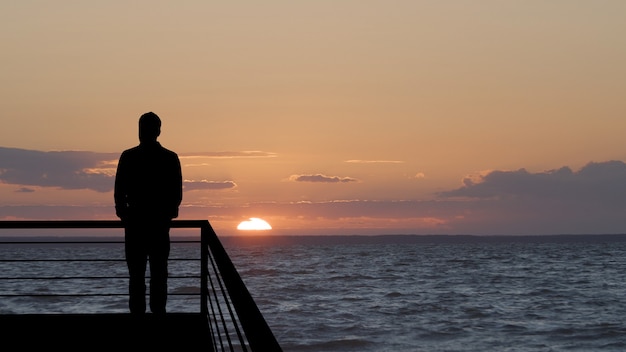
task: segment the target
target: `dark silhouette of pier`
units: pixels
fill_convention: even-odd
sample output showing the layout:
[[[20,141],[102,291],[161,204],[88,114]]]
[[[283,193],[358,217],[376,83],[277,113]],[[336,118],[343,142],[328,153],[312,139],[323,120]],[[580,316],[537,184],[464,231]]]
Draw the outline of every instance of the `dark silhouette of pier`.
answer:
[[[154,348],[174,348],[182,351],[192,349],[212,352],[213,347],[207,318],[198,313],[167,313],[165,317],[155,317],[151,313],[139,318],[128,314],[12,314],[0,315],[0,328],[2,332],[3,342],[6,346],[19,346],[19,350],[31,351],[42,350],[84,351],[89,350],[120,350]]]
[[[38,312],[34,314],[0,314],[0,329],[5,345],[26,350],[48,349],[77,350],[104,350],[108,348],[123,350],[138,348],[175,348],[180,351],[190,347],[210,351],[222,351],[283,352],[279,344],[210,224],[205,220],[174,220],[171,228],[200,228],[200,240],[184,241],[200,245],[200,272],[198,276],[200,286],[197,312],[168,312],[164,315],[147,314],[138,316],[128,313],[74,314]],[[123,223],[114,220],[98,221],[81,220],[77,221],[0,221],[0,229],[82,229],[123,228]],[[0,251],[5,246],[31,244],[61,243],[57,240],[18,240],[0,241]],[[37,293],[18,294],[2,292],[0,285],[0,297],[24,298],[41,295]],[[0,272],[0,283],[4,280],[30,280],[38,278],[26,277],[3,277]],[[0,261],[9,263],[14,260],[0,257]],[[72,295],[58,294],[59,299]],[[50,279],[67,279],[62,276]],[[83,279],[99,279],[92,276]],[[56,295],[46,293],[47,297]],[[69,241],[64,243],[82,243]]]

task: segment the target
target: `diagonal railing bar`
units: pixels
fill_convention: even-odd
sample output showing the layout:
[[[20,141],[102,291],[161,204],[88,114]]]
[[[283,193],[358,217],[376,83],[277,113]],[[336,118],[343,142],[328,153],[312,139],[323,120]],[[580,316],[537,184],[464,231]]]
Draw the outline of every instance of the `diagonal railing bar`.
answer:
[[[228,298],[227,292],[224,288],[223,280],[220,276],[216,275],[216,280],[219,286],[222,296],[224,304],[228,310],[230,316],[234,326],[238,338],[243,349],[243,352],[247,352],[245,342],[235,316],[233,312],[231,302]],[[215,262],[211,256],[211,262],[214,272],[218,272]],[[232,344],[229,333],[226,334],[229,343],[232,351]],[[214,289],[215,300],[218,300],[217,294],[217,290]],[[226,324],[223,324],[225,332],[227,331]],[[220,313],[223,317],[223,314],[220,309]],[[223,323],[226,321],[222,319]]]
[[[220,304],[218,305],[219,299],[215,285],[211,276],[209,276],[209,280],[211,284],[213,296],[213,300],[216,302],[216,306],[219,314],[220,320],[222,327],[224,333],[219,335],[220,337],[220,344],[223,350],[223,346],[222,337],[224,336],[228,342],[228,346],[230,346],[231,352],[233,351],[233,347],[231,338],[229,332],[228,334],[228,329],[226,320]],[[221,284],[219,276],[215,275],[215,280],[221,287]],[[215,322],[217,331],[219,331],[219,324],[216,318]],[[211,260],[211,261],[213,265],[213,261]],[[224,302],[227,304],[229,302]]]

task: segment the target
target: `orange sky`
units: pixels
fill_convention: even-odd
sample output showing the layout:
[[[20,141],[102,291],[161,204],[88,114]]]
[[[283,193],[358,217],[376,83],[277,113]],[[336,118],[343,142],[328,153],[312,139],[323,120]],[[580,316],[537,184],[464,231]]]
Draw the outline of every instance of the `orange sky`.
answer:
[[[186,181],[181,218],[210,220],[218,234],[236,234],[239,222],[255,216],[269,221],[275,233],[313,234],[436,233],[516,234],[626,232],[626,137],[626,21],[626,1],[375,1],[351,0],[298,2],[271,0],[263,1],[139,1],[131,2],[22,1],[0,3],[0,37],[3,44],[0,72],[0,219],[113,218],[112,178],[119,152],[137,144],[137,119],[143,112],[154,111],[163,119],[162,144],[180,154]]]

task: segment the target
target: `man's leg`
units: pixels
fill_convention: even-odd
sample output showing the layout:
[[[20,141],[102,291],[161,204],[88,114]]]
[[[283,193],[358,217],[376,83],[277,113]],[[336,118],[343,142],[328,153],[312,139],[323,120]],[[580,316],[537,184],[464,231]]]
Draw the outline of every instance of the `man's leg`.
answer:
[[[149,257],[150,267],[150,309],[153,314],[166,314],[167,293],[168,287],[167,283],[168,277],[168,261],[170,249],[169,228],[169,223],[155,230],[153,244],[150,249]]]
[[[125,232],[125,249],[126,261],[129,272],[129,307],[131,314],[144,314],[146,310],[145,294],[146,292],[145,277],[147,257],[147,253],[142,242],[142,235],[139,228],[135,226],[128,226]]]

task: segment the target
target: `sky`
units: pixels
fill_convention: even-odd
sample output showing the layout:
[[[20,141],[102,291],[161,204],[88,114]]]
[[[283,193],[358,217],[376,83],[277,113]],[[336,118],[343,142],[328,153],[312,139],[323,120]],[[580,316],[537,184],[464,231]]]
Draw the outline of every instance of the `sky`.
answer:
[[[0,4],[0,219],[116,219],[112,193],[117,161],[122,151],[138,144],[137,122],[140,115],[151,110],[162,118],[161,144],[180,155],[185,182],[179,219],[208,219],[219,236],[242,234],[237,225],[251,218],[266,219],[275,234],[448,234],[513,235],[626,233],[626,12],[626,2],[619,0],[490,1],[350,0],[287,1],[283,0],[245,1],[24,1],[5,1]]]

